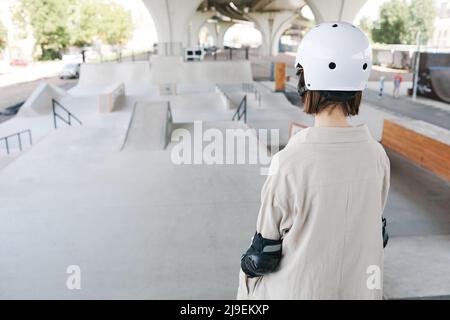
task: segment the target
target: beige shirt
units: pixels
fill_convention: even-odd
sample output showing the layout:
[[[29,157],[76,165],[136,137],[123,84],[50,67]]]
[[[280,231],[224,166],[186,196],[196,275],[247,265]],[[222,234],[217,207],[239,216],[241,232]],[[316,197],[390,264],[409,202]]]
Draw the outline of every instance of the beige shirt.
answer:
[[[277,240],[283,238],[282,250],[283,254],[280,264],[275,272],[258,278],[249,278],[240,270],[238,299],[382,299],[383,254],[382,231],[382,213],[385,207],[389,186],[389,160],[382,146],[372,138],[366,125],[357,127],[341,128],[312,127],[302,130],[293,137],[285,148],[274,157],[271,164],[271,171],[277,171],[267,178],[261,193],[261,205],[256,230],[265,238]]]

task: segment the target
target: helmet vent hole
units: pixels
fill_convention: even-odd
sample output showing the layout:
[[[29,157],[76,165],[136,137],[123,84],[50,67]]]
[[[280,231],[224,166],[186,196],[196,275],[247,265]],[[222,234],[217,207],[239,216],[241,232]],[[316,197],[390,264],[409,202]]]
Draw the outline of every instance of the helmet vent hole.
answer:
[[[331,69],[335,69],[336,68],[336,64],[334,62],[330,62],[332,63],[329,63],[329,68]]]
[[[366,70],[368,65],[366,64],[368,63],[364,63],[363,68],[363,70]]]
[[[338,24],[333,24],[332,27],[334,28],[338,27]]]

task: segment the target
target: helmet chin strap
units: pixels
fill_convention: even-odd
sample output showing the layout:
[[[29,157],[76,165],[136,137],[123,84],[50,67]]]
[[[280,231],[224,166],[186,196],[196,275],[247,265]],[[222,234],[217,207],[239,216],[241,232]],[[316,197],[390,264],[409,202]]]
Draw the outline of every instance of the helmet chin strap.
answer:
[[[299,93],[300,97],[304,97],[302,96],[309,90],[305,87],[307,86],[301,86],[300,83],[298,83],[297,87],[298,95]]]

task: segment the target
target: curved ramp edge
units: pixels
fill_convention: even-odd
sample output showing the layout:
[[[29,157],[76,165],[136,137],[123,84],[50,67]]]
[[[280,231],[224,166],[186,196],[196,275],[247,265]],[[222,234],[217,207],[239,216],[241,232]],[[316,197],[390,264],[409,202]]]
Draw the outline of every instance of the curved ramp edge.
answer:
[[[432,90],[435,95],[440,99],[450,104],[450,67],[429,67]]]

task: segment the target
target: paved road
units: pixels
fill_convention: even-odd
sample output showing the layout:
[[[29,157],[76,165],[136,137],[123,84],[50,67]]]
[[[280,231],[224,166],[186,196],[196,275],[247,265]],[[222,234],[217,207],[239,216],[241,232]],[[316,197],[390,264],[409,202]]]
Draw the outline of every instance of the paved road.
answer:
[[[395,99],[391,96],[385,95],[380,99],[377,92],[370,89],[366,89],[363,96],[364,101],[398,115],[406,116],[410,118],[427,122],[446,129],[450,131],[450,112],[428,105],[422,103],[414,102],[409,98],[401,98]]]
[[[50,78],[46,78],[30,82],[13,85],[2,87],[0,87],[0,113],[6,108],[22,102],[26,100],[29,97],[39,84],[46,82],[60,87],[67,90],[73,87],[77,84],[78,80],[62,80],[57,77]],[[0,114],[0,123],[10,118],[11,117],[1,116]]]
[[[385,95],[380,100],[376,91],[370,89],[366,89],[363,96],[364,101],[395,114],[405,116],[410,118],[427,122],[446,129],[450,130],[450,112],[419,102],[413,102],[410,98],[404,97],[396,99],[389,95]],[[270,75],[270,62],[258,60],[252,62],[252,68],[255,80],[267,80]],[[300,101],[295,89],[291,85],[287,85],[287,98],[295,105],[299,105]],[[383,72],[383,70],[372,70],[371,79],[378,79],[382,74],[388,80],[392,78],[395,72]],[[286,55],[282,55],[276,58],[283,62],[290,63],[293,57]],[[291,76],[295,76],[292,68],[287,68],[287,74]],[[410,80],[411,74],[407,73],[402,75],[406,80]]]

